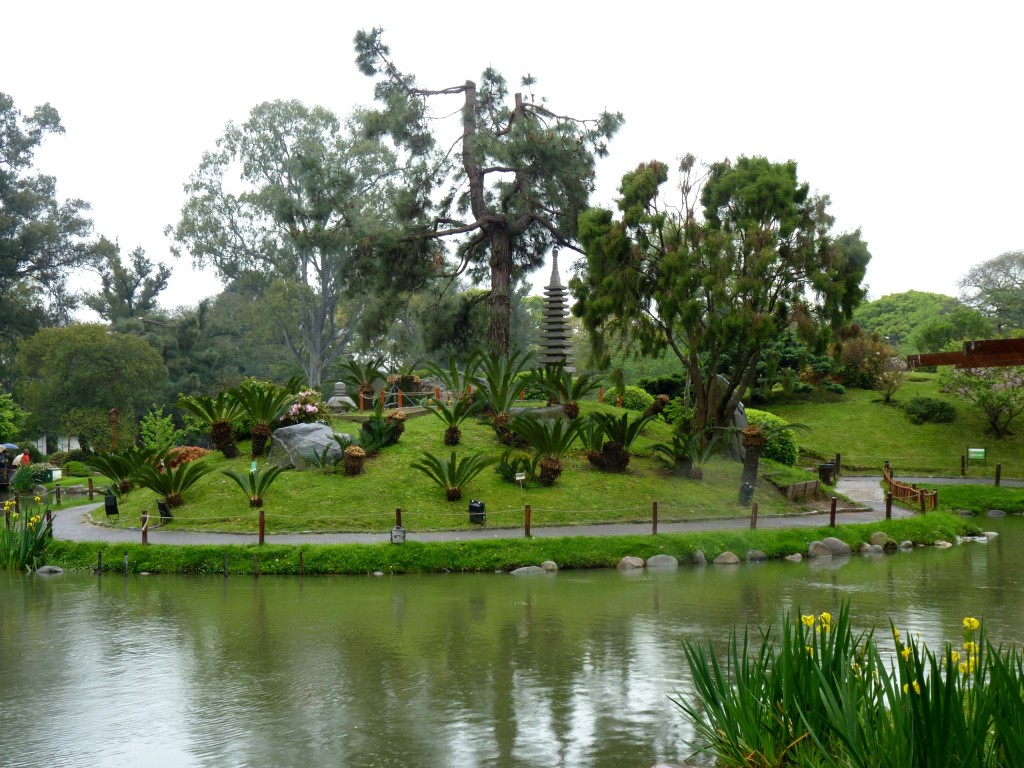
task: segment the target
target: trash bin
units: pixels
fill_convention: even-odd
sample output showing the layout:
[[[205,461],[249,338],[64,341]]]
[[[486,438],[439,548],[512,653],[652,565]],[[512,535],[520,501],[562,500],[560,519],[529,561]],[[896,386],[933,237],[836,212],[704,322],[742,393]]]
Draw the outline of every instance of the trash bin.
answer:
[[[107,516],[119,514],[117,498],[114,494],[107,494],[104,498],[104,504],[105,512]]]
[[[469,504],[469,519],[471,523],[480,524],[485,524],[485,503],[478,500],[471,500]]]
[[[830,485],[834,484],[835,467],[834,463],[828,462],[830,463],[823,463],[818,465],[818,472],[819,480],[823,483]]]
[[[747,505],[751,503],[754,492],[754,487],[751,483],[745,482],[740,485],[739,498],[741,505]]]

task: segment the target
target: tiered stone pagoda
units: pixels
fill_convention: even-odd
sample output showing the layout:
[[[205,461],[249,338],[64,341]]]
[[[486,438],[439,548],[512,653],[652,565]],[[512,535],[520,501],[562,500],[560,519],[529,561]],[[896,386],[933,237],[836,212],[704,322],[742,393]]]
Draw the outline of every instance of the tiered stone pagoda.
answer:
[[[550,283],[544,290],[544,302],[542,312],[542,323],[538,361],[541,365],[554,365],[563,362],[567,371],[574,372],[572,345],[572,331],[569,324],[568,295],[567,287],[561,284],[558,269],[558,248],[553,250],[553,262]]]

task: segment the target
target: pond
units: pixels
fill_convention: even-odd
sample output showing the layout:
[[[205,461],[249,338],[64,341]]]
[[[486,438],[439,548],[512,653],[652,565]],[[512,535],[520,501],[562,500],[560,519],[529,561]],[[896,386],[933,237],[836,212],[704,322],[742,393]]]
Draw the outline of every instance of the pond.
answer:
[[[1023,519],[984,520],[982,526],[1003,534],[988,544],[970,543],[948,550],[922,549],[885,557],[824,564],[778,562],[641,572],[569,572],[526,578],[506,574],[384,577],[199,577],[0,574],[0,761],[6,766],[415,766],[579,766],[648,768],[660,761],[683,762],[690,731],[668,696],[688,691],[689,682],[681,642],[684,638],[723,640],[737,624],[777,622],[785,611],[834,612],[848,599],[856,629],[877,625],[884,646],[890,617],[903,630],[917,632],[933,648],[959,640],[964,615],[983,617],[991,639],[1010,643],[1024,639]]]

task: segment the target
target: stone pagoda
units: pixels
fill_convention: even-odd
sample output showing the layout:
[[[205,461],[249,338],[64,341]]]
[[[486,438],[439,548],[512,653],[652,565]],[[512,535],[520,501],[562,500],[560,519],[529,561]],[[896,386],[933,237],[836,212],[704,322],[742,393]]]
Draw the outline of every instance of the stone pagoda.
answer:
[[[553,250],[553,262],[550,283],[544,290],[543,318],[540,339],[540,348],[537,359],[542,366],[563,363],[567,372],[574,372],[572,346],[572,332],[569,322],[567,288],[561,284],[558,269],[558,248]]]

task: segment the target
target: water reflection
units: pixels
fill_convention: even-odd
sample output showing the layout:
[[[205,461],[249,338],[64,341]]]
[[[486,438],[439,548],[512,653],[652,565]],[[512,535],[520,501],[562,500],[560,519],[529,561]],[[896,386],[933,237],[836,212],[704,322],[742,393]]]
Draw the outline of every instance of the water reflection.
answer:
[[[690,688],[680,642],[683,637],[722,643],[736,624],[776,622],[786,610],[833,611],[849,599],[856,626],[887,626],[889,618],[934,646],[958,638],[963,615],[983,616],[994,640],[1012,642],[1024,639],[1024,619],[1014,609],[1024,594],[1024,580],[1017,567],[1024,544],[1024,520],[984,521],[1007,534],[989,544],[969,544],[945,552],[929,549],[880,558],[855,558],[826,567],[777,562],[729,568],[709,567],[639,573],[584,572],[520,579],[503,575],[366,578],[124,577],[72,575],[52,579],[0,573],[0,751],[4,765],[260,766],[334,763],[349,766],[646,766],[685,759],[688,732],[667,696]]]

